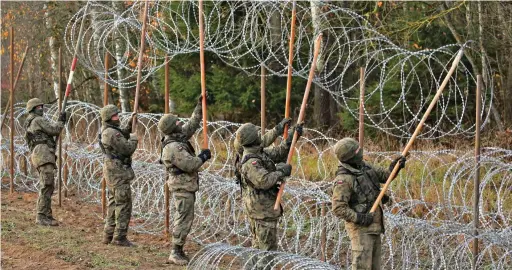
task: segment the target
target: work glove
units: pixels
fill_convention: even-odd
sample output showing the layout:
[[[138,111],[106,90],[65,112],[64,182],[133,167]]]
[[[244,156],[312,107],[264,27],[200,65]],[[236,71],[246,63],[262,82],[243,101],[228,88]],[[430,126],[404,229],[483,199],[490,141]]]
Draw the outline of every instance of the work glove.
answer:
[[[291,146],[293,138],[295,131],[296,131],[298,136],[297,139],[298,140],[302,136],[303,132],[303,123],[296,125],[295,127],[290,129],[288,135],[286,142],[287,145],[290,146]]]
[[[372,213],[357,213],[357,217],[355,223],[355,224],[365,226],[363,227],[367,227],[373,223],[374,214]]]
[[[209,105],[213,104],[215,100],[214,101],[214,97],[212,93],[211,95],[207,89],[206,91],[206,104]],[[200,104],[202,103],[202,95],[201,93],[197,99],[199,105]]]
[[[406,157],[402,156],[400,156],[393,160],[389,167],[389,172],[392,172],[394,168],[397,163],[398,161],[399,163],[399,168],[397,172],[397,174],[399,173],[401,169],[405,168]]]
[[[64,124],[67,122],[67,116],[66,112],[62,112],[59,116],[58,120]]]
[[[277,133],[278,134],[282,134],[284,131],[286,125],[291,125],[289,124],[293,121],[292,120],[291,118],[284,118],[281,122],[277,124],[275,128]]]
[[[292,166],[289,164],[283,163],[279,163],[277,164],[276,165],[276,171],[278,171],[282,172],[284,177],[290,176],[292,171]]]
[[[130,133],[129,138],[129,140],[136,141],[138,141],[138,138],[136,133]]]
[[[210,149],[202,149],[200,153],[197,157],[199,157],[202,161],[204,163],[211,158],[211,153]]]

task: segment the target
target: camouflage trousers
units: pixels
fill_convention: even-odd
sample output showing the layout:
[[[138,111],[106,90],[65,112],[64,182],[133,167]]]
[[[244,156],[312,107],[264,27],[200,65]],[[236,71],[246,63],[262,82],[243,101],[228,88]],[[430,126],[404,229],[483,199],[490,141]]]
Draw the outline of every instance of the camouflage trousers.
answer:
[[[173,219],[172,244],[183,246],[190,231],[193,223],[194,217],[195,192],[178,191],[180,192],[172,192],[175,200],[175,209]]]
[[[362,233],[357,230],[347,230],[347,232],[351,241],[352,253],[352,270],[376,270],[381,269],[381,238],[380,234],[374,234]]]
[[[107,199],[108,197],[108,206],[106,220],[105,224],[104,233],[111,236],[115,236],[117,238],[127,236],[129,224],[131,217],[132,208],[131,187],[129,183],[125,183],[123,184],[119,184],[115,186],[110,186],[109,184]]]
[[[252,247],[264,251],[276,251],[278,247],[277,244],[277,220],[270,221],[266,221],[249,218],[250,222],[250,228],[252,236]],[[273,256],[268,254],[260,254],[254,255],[250,258],[250,261],[247,265],[246,269],[272,269],[272,262]]]
[[[37,168],[39,175],[39,194],[37,204],[37,214],[46,216],[48,218],[52,218],[51,198],[53,194],[55,186],[54,182],[55,170],[55,164],[51,163],[47,163]]]

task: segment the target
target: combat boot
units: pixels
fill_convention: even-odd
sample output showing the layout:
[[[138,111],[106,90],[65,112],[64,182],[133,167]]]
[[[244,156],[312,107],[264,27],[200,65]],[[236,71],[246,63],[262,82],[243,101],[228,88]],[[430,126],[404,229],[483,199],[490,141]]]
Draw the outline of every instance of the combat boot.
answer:
[[[107,234],[105,234],[107,233],[103,234],[103,238],[102,243],[105,244],[109,244],[111,243],[113,239],[113,235]]]
[[[49,216],[51,217],[47,217],[47,218],[49,222],[50,226],[57,226],[59,225],[58,221],[53,218],[53,216]]]
[[[174,245],[172,250],[168,259],[168,262],[181,266],[187,265],[189,261],[188,257],[185,254],[183,250],[183,246],[178,245]]]
[[[36,224],[44,226],[58,226],[58,222],[57,221],[48,219],[46,216],[37,214],[39,215],[36,218]]]
[[[126,236],[120,236],[118,237],[114,237],[112,243],[112,244],[120,246],[129,247],[135,247],[135,244],[134,244],[128,240]]]

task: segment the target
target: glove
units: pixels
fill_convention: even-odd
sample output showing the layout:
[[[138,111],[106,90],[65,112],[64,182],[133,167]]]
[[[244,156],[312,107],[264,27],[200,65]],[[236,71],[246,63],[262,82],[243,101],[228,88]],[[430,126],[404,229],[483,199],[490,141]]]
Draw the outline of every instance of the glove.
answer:
[[[213,104],[215,100],[214,101],[214,97],[212,93],[211,95],[207,89],[206,92],[206,101],[207,105],[209,105]],[[200,94],[197,100],[199,105],[200,104],[202,103],[202,94]]]
[[[291,125],[289,124],[293,121],[292,120],[291,118],[284,118],[281,122],[277,124],[275,128],[277,133],[280,134],[282,134],[284,131],[286,125]]]
[[[367,227],[373,223],[373,219],[374,215],[373,213],[357,213],[357,217],[355,223],[355,224],[365,226],[363,227]]]
[[[392,172],[394,168],[397,163],[398,161],[399,163],[399,168],[397,172],[397,174],[399,173],[401,169],[405,168],[406,157],[402,156],[400,156],[393,160],[389,167],[389,172]]]
[[[293,138],[293,137],[296,130],[298,136],[297,139],[297,140],[302,136],[303,132],[303,123],[302,123],[298,125],[297,125],[293,128],[289,130],[288,136],[286,142],[288,146],[291,146]]]
[[[203,162],[204,163],[211,158],[211,151],[208,149],[202,149],[199,155],[198,156]]]
[[[138,141],[138,137],[137,137],[136,133],[130,133],[129,138],[130,140],[134,141]]]
[[[59,119],[58,120],[63,123],[65,124],[67,121],[67,116],[66,112],[62,112],[59,116]]]
[[[277,164],[276,165],[276,171],[278,171],[282,172],[285,177],[290,176],[292,171],[292,166],[289,164],[283,163],[279,163]]]
[[[382,200],[381,199],[382,203],[383,204],[392,204],[392,201],[389,195],[385,194],[384,193]]]

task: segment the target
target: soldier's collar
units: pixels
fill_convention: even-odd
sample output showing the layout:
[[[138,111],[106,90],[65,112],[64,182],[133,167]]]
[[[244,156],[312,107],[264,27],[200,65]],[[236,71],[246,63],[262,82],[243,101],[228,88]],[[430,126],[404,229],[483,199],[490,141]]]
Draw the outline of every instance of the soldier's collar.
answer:
[[[362,174],[362,171],[361,170],[354,167],[347,163],[340,162],[340,166],[348,170],[354,174]],[[363,166],[361,166],[362,169],[365,165],[365,164],[363,161]]]
[[[245,146],[243,147],[244,151],[243,153],[244,153],[243,155],[247,154],[245,153],[254,154],[260,154],[262,153],[262,149],[263,149],[261,146],[257,145],[256,146],[246,147]]]

